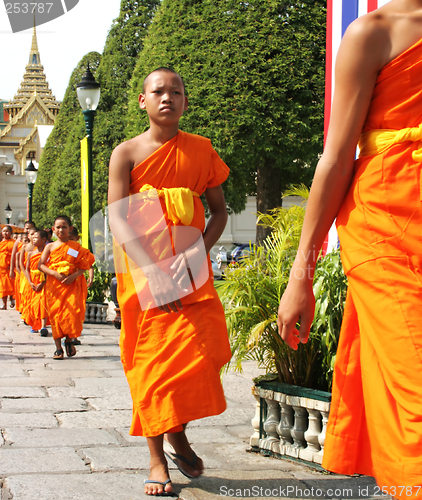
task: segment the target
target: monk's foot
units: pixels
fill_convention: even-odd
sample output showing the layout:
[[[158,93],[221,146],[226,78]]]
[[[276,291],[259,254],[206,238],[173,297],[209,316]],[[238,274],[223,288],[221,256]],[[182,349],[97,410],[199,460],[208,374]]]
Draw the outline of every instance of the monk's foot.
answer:
[[[159,496],[172,494],[173,490],[172,485],[169,476],[168,472],[167,463],[163,463],[159,458],[155,460],[151,459],[150,466],[150,474],[149,479],[145,481],[145,485],[144,490],[147,495]]]
[[[195,478],[201,475],[204,470],[203,460],[197,456],[191,447],[184,431],[176,433],[169,433],[165,435],[165,441],[172,446],[165,446],[165,455],[174,463],[182,474],[189,478]]]

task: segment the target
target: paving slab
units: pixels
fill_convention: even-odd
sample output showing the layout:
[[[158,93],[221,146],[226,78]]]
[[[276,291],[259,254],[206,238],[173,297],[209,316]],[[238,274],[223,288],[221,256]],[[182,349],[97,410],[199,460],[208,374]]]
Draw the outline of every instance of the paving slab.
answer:
[[[124,391],[109,397],[103,398],[100,397],[96,398],[88,398],[86,401],[96,410],[132,410],[133,406],[132,400],[129,391]]]
[[[132,410],[115,410],[113,411],[93,411],[73,413],[59,413],[55,415],[63,428],[92,428],[109,429],[117,427],[121,427],[131,422],[132,418]]]
[[[45,412],[43,411],[56,412],[66,412],[88,410],[88,405],[82,398],[22,398],[20,399],[10,399],[2,401],[2,409],[9,411],[13,410],[17,412],[30,411]]]
[[[54,415],[46,413],[6,413],[3,409],[0,413],[0,428],[12,427],[31,428],[53,428],[58,427],[58,422]]]
[[[149,466],[149,454],[147,446],[120,447],[105,447],[85,448],[81,451],[87,462],[90,463],[91,470],[95,472],[102,472],[122,469],[129,470],[137,470],[141,469],[148,470]]]
[[[51,376],[42,377],[36,378],[37,377],[6,378],[2,379],[1,386],[4,387],[52,387],[56,386],[61,387],[66,386],[70,386],[73,384],[72,379],[68,378],[65,376],[61,377],[57,377],[52,374]]]
[[[75,447],[99,445],[118,445],[120,440],[106,430],[99,429],[71,428],[37,429],[5,428],[3,435],[7,444],[13,447],[39,447],[43,448],[52,447]]]
[[[39,387],[33,386],[35,387],[0,387],[0,398],[37,398],[48,397],[45,388]]]
[[[145,470],[137,473],[81,474],[31,475],[10,477],[6,479],[4,488],[10,491],[13,496],[13,500],[92,500],[137,500],[150,498],[143,494],[144,486],[144,479],[148,479],[148,474]]]
[[[87,468],[84,461],[78,456],[73,448],[38,448],[12,449],[0,448],[1,475],[4,477],[13,474],[40,473],[85,471]]]

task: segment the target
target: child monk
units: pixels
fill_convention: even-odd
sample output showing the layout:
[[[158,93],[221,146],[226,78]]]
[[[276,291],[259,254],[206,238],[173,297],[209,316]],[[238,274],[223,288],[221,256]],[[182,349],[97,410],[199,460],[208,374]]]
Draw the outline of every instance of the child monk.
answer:
[[[29,229],[28,234],[28,238],[29,242],[23,245],[21,249],[18,254],[19,266],[21,270],[20,301],[21,320],[26,324],[29,324],[27,320],[28,318],[30,303],[31,288],[29,284],[29,280],[25,274],[28,253],[32,251],[34,248],[32,241],[32,238],[36,230],[35,226]],[[31,333],[38,333],[38,332],[31,327]]]
[[[72,241],[79,242],[79,233],[77,229],[73,226],[69,234],[69,241]],[[94,269],[92,265],[88,272],[87,287],[89,288],[92,286],[94,274]],[[73,338],[72,341],[74,345],[81,345],[81,343],[80,338]],[[86,298],[85,296],[85,302],[86,300],[87,296]]]
[[[40,331],[40,335],[44,337],[48,335],[47,325],[48,319],[45,291],[44,287],[45,283],[45,274],[38,270],[38,264],[43,251],[46,245],[47,233],[43,230],[35,230],[31,240],[35,249],[28,253],[25,274],[31,288],[29,295],[29,301],[27,319],[27,323],[31,326],[34,331]]]
[[[69,234],[72,227],[70,219],[66,216],[58,216],[54,222],[53,230],[57,238],[55,242],[46,245],[39,262],[38,269],[46,274],[45,291],[49,316],[51,323],[53,338],[57,347],[52,359],[63,359],[64,355],[60,340],[65,337],[66,356],[71,357],[76,354],[76,349],[72,342],[73,338],[80,336],[85,316],[86,298],[86,281],[83,275],[92,265],[95,259],[89,250],[84,248],[78,243],[69,240]]]
[[[9,226],[4,226],[1,233],[3,238],[0,244],[0,296],[2,299],[2,304],[0,309],[5,310],[7,309],[7,298],[14,295],[14,283],[13,274],[11,278],[10,268],[13,248],[16,241],[12,237],[12,228]]]
[[[185,433],[188,421],[222,413],[227,408],[218,372],[231,356],[223,308],[215,291],[208,253],[223,232],[228,217],[221,185],[227,178],[229,170],[212,147],[208,139],[178,130],[179,120],[188,105],[182,78],[170,68],[159,68],[146,77],[139,99],[140,107],[149,114],[150,128],[142,134],[120,145],[114,150],[110,162],[109,193],[110,226],[117,243],[115,257],[118,286],[118,299],[122,313],[121,356],[133,399],[133,418],[130,434],[146,436],[150,454],[150,477],[145,483],[145,493],[151,495],[170,494],[173,490],[163,449],[164,435],[166,440],[166,454],[188,478],[194,478],[202,474],[204,466],[190,446]],[[204,193],[212,215],[205,229],[204,209],[199,197]],[[205,280],[198,279],[205,267]]]
[[[16,241],[13,248],[10,271],[10,277],[15,279],[15,294],[16,310],[21,311],[21,306],[20,301],[21,297],[20,288],[21,283],[20,279],[20,275],[21,271],[19,263],[19,253],[23,246],[29,242],[27,238],[29,229],[36,227],[33,221],[25,221],[24,226],[24,231],[22,235]]]

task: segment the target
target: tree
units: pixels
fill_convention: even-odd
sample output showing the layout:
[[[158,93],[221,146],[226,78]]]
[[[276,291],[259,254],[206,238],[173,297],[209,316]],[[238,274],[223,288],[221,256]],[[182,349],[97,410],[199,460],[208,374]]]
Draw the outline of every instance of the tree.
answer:
[[[80,157],[80,140],[85,136],[85,129],[83,117],[76,92],[76,86],[80,81],[89,62],[91,70],[95,73],[101,57],[97,52],[91,52],[83,57],[72,73],[62,104],[53,129],[48,139],[39,165],[37,182],[34,188],[34,219],[38,227],[50,227],[56,216],[62,214],[70,216],[78,228],[80,228],[80,206],[81,190]]]
[[[89,61],[91,70],[101,87],[101,96],[94,124],[93,153],[94,212],[102,209],[107,203],[108,177],[108,165],[111,152],[116,145],[123,141],[127,115],[127,88],[148,27],[161,0],[122,0],[119,17],[113,21],[107,38],[102,56],[96,53],[91,53],[84,57],[73,72],[54,128],[47,142],[40,165],[39,173],[40,179],[36,185],[34,199],[35,217],[38,224],[47,225],[59,213],[65,213],[70,216],[79,230],[81,220],[80,141],[86,134],[82,112],[76,95],[76,85],[81,79]]]
[[[252,0],[245,2],[230,0],[163,0],[163,4],[150,29],[132,78],[127,137],[131,138],[148,128],[147,117],[139,111],[136,97],[141,90],[143,78],[152,70],[160,66],[170,66],[185,78],[191,107],[181,120],[181,129],[210,137],[218,152],[231,169],[231,175],[223,187],[229,207],[237,213],[244,208],[247,194],[257,194],[257,211],[265,213],[281,204],[281,194],[289,185],[301,182],[309,184],[319,155],[322,151],[323,127],[325,30],[325,0]],[[267,233],[265,227],[258,227],[257,239],[260,243]]]

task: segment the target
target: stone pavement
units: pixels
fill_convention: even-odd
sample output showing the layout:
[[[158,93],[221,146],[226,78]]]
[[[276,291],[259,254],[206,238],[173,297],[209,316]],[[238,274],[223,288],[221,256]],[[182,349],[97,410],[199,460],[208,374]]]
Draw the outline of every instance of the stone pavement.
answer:
[[[86,325],[76,357],[58,361],[52,359],[54,345],[51,334],[46,338],[30,333],[29,328],[19,322],[19,313],[13,311],[0,311],[0,476],[1,500],[143,500],[143,480],[148,477],[148,454],[145,438],[129,436],[128,430],[131,420],[131,398],[119,358],[118,331],[111,325]],[[249,438],[252,433],[251,420],[255,413],[255,402],[251,394],[251,379],[259,373],[253,362],[247,362],[243,375],[231,373],[223,377],[228,404],[228,410],[222,415],[189,424],[188,436],[196,451],[203,459],[207,468],[202,478],[190,481],[171,465],[171,475],[175,491],[180,498],[186,500],[204,500],[226,496],[266,498],[376,498],[375,481],[366,477],[347,478],[314,470],[302,464],[270,458],[247,452]]]

